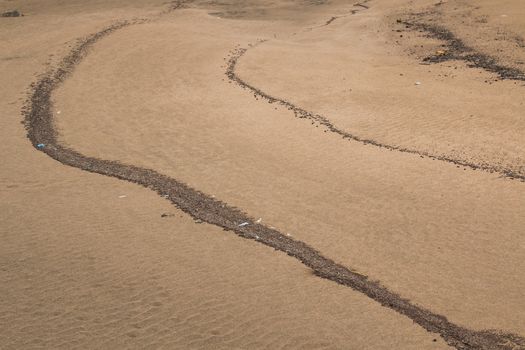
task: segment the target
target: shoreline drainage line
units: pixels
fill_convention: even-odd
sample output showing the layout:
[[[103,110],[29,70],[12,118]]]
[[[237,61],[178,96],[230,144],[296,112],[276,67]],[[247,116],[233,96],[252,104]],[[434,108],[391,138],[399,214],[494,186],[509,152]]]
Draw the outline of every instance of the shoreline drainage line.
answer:
[[[315,275],[348,287],[369,297],[382,305],[407,317],[429,332],[437,333],[450,345],[458,349],[525,349],[525,339],[517,335],[498,331],[474,331],[452,323],[445,317],[414,304],[376,282],[323,256],[316,250],[303,242],[292,239],[276,230],[254,222],[248,215],[181,182],[153,170],[107,160],[86,156],[59,143],[53,121],[52,102],[52,93],[73,71],[93,44],[102,38],[117,30],[137,22],[126,21],[115,24],[80,41],[63,60],[56,69],[43,76],[30,87],[30,94],[23,110],[28,138],[36,149],[43,152],[60,163],[90,172],[108,176],[135,183],[152,190],[168,200],[175,206],[192,217],[233,232],[242,238],[253,239],[265,245],[287,254],[312,269]],[[238,226],[245,222],[251,222],[248,226]]]

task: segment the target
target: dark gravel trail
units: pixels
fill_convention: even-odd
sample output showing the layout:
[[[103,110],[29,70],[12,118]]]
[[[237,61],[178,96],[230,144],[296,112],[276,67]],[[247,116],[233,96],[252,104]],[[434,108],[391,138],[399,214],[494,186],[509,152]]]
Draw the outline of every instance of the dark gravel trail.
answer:
[[[209,196],[175,179],[162,174],[154,170],[87,156],[60,144],[54,124],[53,117],[52,95],[55,89],[69,76],[95,42],[115,31],[132,24],[143,23],[144,19],[117,23],[80,41],[77,45],[63,60],[57,68],[44,75],[30,87],[30,94],[24,112],[28,138],[36,149],[43,152],[60,163],[90,172],[108,176],[135,183],[152,190],[195,219],[218,226],[243,238],[254,240],[293,257],[311,269],[319,277],[330,280],[364,294],[386,307],[409,318],[428,331],[439,334],[447,343],[458,349],[525,349],[525,339],[519,336],[495,331],[473,331],[450,322],[444,317],[414,304],[376,282],[370,280],[365,276],[335,262],[301,241],[294,240],[278,231],[254,222],[253,218],[239,210]],[[285,101],[275,100],[286,105]],[[235,60],[230,65],[234,67]]]
[[[248,90],[257,98],[259,97],[272,104],[276,103],[293,112],[297,118],[306,119],[310,120],[314,125],[323,127],[328,131],[338,135],[345,139],[358,142],[367,145],[371,145],[391,151],[395,151],[412,154],[453,164],[457,166],[494,173],[498,173],[503,176],[510,179],[516,179],[525,182],[525,174],[516,171],[502,166],[485,163],[478,163],[458,158],[454,158],[446,155],[438,155],[428,152],[396,145],[387,144],[371,138],[363,137],[337,127],[326,117],[304,109],[289,101],[283,98],[273,96],[259,88],[252,85],[248,82],[240,77],[236,72],[236,67],[240,59],[248,50],[247,48],[239,48],[231,52],[226,71],[226,75],[230,81],[235,83],[242,88]],[[268,40],[261,40],[250,47],[252,48]]]

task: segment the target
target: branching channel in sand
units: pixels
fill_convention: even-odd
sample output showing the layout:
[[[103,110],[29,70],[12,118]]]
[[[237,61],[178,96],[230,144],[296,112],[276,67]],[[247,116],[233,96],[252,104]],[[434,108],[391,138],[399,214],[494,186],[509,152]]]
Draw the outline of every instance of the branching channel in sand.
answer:
[[[102,159],[86,156],[70,148],[63,146],[58,140],[53,118],[52,94],[72,72],[95,42],[115,31],[132,24],[141,23],[136,21],[118,23],[84,39],[67,55],[56,69],[41,77],[30,89],[30,94],[24,112],[28,137],[34,147],[63,164],[90,172],[104,175],[135,183],[152,190],[192,217],[232,232],[243,238],[251,239],[289,255],[313,270],[317,276],[335,282],[364,294],[381,304],[409,318],[429,332],[437,333],[449,344],[459,349],[525,349],[525,339],[516,335],[493,331],[473,331],[457,325],[449,321],[444,317],[414,304],[368,278],[334,262],[303,242],[292,239],[276,230],[255,222],[251,217],[239,210],[213,198],[177,180],[153,170]],[[239,225],[247,221],[250,225]]]

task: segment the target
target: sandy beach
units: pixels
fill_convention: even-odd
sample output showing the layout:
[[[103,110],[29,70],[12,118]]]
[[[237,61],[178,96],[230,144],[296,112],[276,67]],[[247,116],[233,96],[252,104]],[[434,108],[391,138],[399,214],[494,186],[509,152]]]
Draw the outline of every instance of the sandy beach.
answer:
[[[525,349],[525,17],[525,8],[520,0],[392,1],[295,0],[195,1],[0,0],[1,140],[0,203],[0,349]]]

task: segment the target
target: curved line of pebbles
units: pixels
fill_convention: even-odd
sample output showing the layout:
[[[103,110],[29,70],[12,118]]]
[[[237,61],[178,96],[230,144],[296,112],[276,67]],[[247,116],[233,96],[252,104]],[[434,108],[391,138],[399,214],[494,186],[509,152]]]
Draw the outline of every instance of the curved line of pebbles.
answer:
[[[473,331],[450,322],[446,317],[432,312],[415,304],[362,275],[325,257],[319,252],[305,243],[291,238],[274,229],[262,225],[241,211],[209,196],[177,180],[161,174],[154,170],[102,159],[86,156],[59,143],[53,120],[54,116],[52,109],[52,93],[73,71],[93,44],[102,38],[117,30],[132,24],[143,23],[142,19],[117,23],[80,41],[64,59],[58,68],[44,75],[35,83],[31,85],[29,98],[23,111],[29,139],[35,148],[63,164],[94,173],[108,176],[135,183],[154,191],[196,220],[217,226],[234,233],[243,238],[251,239],[282,252],[298,260],[313,271],[319,277],[330,280],[364,294],[382,305],[408,317],[429,332],[438,333],[448,344],[460,349],[525,349],[525,339],[517,335],[493,331]]]

